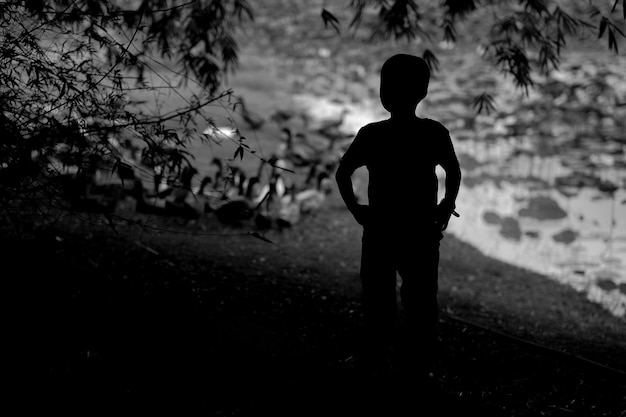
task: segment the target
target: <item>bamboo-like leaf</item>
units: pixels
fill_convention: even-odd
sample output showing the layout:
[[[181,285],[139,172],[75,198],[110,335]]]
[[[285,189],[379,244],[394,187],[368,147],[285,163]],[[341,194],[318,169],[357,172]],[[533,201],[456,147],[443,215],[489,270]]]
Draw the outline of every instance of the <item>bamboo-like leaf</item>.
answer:
[[[325,9],[322,9],[321,16],[324,22],[325,27],[328,27],[328,23],[329,24],[336,30],[338,34],[340,34],[339,23],[339,21],[332,13]]]
[[[247,1],[241,0],[235,0],[234,5],[234,12],[237,16],[239,20],[244,20],[244,13],[249,20],[254,20],[254,15],[251,7]]]
[[[544,0],[526,0],[525,9],[530,9],[539,14],[543,13],[543,12],[547,11],[547,8]]]
[[[602,17],[600,24],[599,29],[598,39],[602,38],[603,35],[607,27],[608,21],[605,17]]]
[[[241,160],[243,160],[244,152],[244,148],[241,146],[239,146],[236,150],[234,154],[234,155],[233,159],[237,159],[238,156]]]
[[[357,8],[354,14],[354,16],[349,25],[349,27],[357,29],[361,21],[362,15],[362,7],[358,7],[360,8]]]
[[[617,55],[619,53],[618,48],[617,40],[616,39],[613,30],[609,27],[608,34],[609,49],[613,50]]]
[[[443,5],[447,8],[447,12],[452,16],[457,16],[462,17],[467,14],[475,10],[476,9],[475,0],[444,0]]]
[[[619,2],[619,0],[615,0],[611,10],[611,13],[614,13],[616,9]]]
[[[474,108],[478,107],[477,113],[481,113],[485,109],[488,115],[493,110],[495,110],[494,99],[489,93],[483,93],[477,97],[474,101]]]
[[[442,24],[442,27],[444,31],[444,40],[448,41],[449,42],[455,42],[456,40],[456,31],[453,20],[449,18],[445,18]]]
[[[439,62],[437,58],[433,52],[428,49],[426,49],[421,57],[425,60],[429,67],[432,72],[434,72],[438,70],[439,66]]]

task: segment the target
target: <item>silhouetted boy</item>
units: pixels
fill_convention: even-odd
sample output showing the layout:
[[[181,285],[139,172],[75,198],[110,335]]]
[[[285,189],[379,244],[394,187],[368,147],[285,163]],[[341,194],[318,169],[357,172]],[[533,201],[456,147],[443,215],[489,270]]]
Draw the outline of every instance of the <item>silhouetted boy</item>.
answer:
[[[459,165],[448,130],[437,121],[415,116],[417,104],[427,96],[430,73],[427,63],[419,57],[399,53],[388,59],[381,69],[380,94],[382,105],[392,115],[389,119],[364,126],[359,131],[351,145],[342,158],[336,174],[337,183],[344,202],[358,223],[364,226],[362,242],[361,275],[366,326],[369,336],[367,349],[377,358],[389,364],[396,319],[396,271],[402,277],[402,284],[400,292],[406,318],[408,355],[404,368],[427,371],[437,347],[439,242],[454,210],[461,177]],[[360,166],[366,166],[369,172],[368,205],[358,204],[353,192],[351,176]],[[438,164],[446,171],[445,196],[437,205],[438,181],[434,170]]]

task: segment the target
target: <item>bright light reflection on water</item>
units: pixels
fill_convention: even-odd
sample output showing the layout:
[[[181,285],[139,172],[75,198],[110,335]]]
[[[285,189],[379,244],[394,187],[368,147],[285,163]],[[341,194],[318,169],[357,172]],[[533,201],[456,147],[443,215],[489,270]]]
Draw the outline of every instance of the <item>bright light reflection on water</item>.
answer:
[[[590,301],[599,303],[613,314],[622,317],[626,316],[626,192],[622,187],[613,193],[603,192],[593,187],[558,189],[554,185],[554,178],[571,171],[564,167],[558,158],[534,158],[535,170],[531,175],[528,163],[521,158],[508,159],[506,168],[502,163],[494,162],[470,173],[465,173],[457,204],[461,217],[452,221],[449,229],[455,236],[476,246],[487,255],[546,275],[585,293]],[[611,177],[613,181],[624,181],[624,173],[608,167],[598,177]],[[471,152],[473,144],[467,142],[458,146],[458,153]]]

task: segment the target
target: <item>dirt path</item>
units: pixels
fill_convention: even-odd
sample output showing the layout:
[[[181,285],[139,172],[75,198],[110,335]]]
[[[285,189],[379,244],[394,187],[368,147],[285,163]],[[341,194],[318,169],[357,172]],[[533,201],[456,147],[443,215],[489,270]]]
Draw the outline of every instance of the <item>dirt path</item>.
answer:
[[[358,245],[346,246],[337,235],[358,240],[358,230],[347,226],[349,218],[342,215],[315,218],[297,230],[273,235],[275,246],[252,238],[172,235],[143,236],[137,245],[137,235],[118,236],[98,233],[78,235],[60,232],[24,242],[3,241],[7,270],[20,271],[7,279],[14,304],[17,351],[15,387],[25,396],[24,409],[54,409],[85,412],[131,410],[138,412],[170,411],[178,415],[196,412],[215,416],[298,415],[392,415],[390,410],[439,410],[428,415],[456,415],[473,411],[480,415],[525,416],[547,415],[618,416],[623,409],[624,379],[559,355],[555,355],[443,317],[441,325],[444,348],[436,379],[440,389],[427,385],[413,385],[393,374],[387,378],[375,378],[361,363],[361,319],[355,263],[358,258]],[[480,317],[482,298],[472,305],[463,301],[462,294],[445,291],[446,308]],[[596,354],[617,358],[619,346],[603,343]],[[525,318],[512,304],[519,321],[499,323],[510,331]],[[493,311],[492,323],[499,322]],[[410,395],[401,395],[408,386]]]

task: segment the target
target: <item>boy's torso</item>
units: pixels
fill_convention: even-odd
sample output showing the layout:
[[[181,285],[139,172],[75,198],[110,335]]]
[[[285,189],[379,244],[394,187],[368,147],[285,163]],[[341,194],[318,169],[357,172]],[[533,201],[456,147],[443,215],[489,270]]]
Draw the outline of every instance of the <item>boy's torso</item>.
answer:
[[[369,172],[368,196],[373,218],[385,223],[420,227],[433,222],[436,208],[438,182],[435,172],[435,167],[438,163],[443,142],[446,138],[447,131],[438,122],[428,119],[415,118],[407,121],[398,121],[391,119],[368,125],[364,133],[369,146],[366,165]]]

